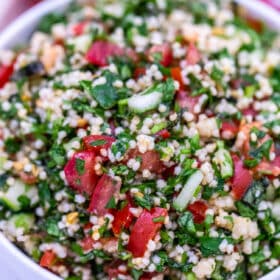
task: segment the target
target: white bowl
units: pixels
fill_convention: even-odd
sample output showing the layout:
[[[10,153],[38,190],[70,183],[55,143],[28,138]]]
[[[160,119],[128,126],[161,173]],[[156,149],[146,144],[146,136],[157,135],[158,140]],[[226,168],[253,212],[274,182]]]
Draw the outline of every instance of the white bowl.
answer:
[[[0,233],[0,259],[1,269],[0,267],[1,280],[15,279],[20,280],[29,279],[52,280],[60,280],[62,279],[42,268],[19,250]],[[26,42],[42,16],[43,16],[50,12],[59,11],[63,11],[63,10],[71,0],[49,0],[38,4],[23,14],[4,30],[0,35],[0,49],[6,49],[15,46],[20,43]],[[265,4],[255,0],[235,0],[238,2],[259,18],[263,19],[270,26],[275,29],[280,30],[280,15],[274,10],[270,8]],[[261,279],[264,280],[280,280],[280,268],[278,268]]]

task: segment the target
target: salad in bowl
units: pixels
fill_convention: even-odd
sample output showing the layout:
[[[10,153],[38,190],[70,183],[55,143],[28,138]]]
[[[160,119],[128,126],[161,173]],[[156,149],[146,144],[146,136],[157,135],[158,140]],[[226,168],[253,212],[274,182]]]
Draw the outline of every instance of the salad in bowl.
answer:
[[[11,241],[42,267],[68,280],[89,279],[214,279],[257,279],[278,267],[280,256],[280,54],[280,36],[258,22],[239,17],[237,6],[229,1],[190,1],[171,0],[98,1],[73,1],[64,13],[53,13],[43,17],[27,44],[0,53],[0,231]]]

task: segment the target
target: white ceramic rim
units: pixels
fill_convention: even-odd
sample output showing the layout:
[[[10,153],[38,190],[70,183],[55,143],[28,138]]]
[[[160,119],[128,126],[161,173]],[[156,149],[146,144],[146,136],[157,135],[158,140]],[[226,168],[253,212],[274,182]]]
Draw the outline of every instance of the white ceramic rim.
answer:
[[[64,8],[72,0],[49,0],[38,4],[20,16],[0,34],[0,49],[4,49],[14,44],[14,38],[26,29],[27,26],[33,26],[43,16],[50,12],[59,10]],[[5,253],[7,263],[16,268],[18,275],[25,275],[27,272],[27,268],[31,270],[38,279],[59,280],[62,279],[42,268],[29,257],[22,252],[14,245],[0,232],[0,242],[1,254]],[[261,2],[254,0],[235,0],[238,2],[258,17],[264,20],[270,26],[280,31],[280,17],[278,12]],[[280,278],[280,268],[279,267],[259,280],[276,280]]]

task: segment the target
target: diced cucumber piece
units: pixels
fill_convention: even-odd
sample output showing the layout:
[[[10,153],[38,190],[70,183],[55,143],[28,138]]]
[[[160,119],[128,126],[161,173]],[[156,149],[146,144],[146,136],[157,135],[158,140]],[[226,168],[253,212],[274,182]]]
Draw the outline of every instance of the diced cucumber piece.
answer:
[[[132,111],[136,113],[143,113],[147,111],[155,109],[161,103],[162,97],[162,93],[157,91],[152,91],[154,92],[143,94],[145,93],[138,94],[133,96],[128,99],[128,108]]]
[[[273,218],[274,218],[278,221],[280,221],[280,199],[276,199],[273,204],[272,209],[272,214]]]
[[[196,190],[199,186],[203,179],[203,175],[201,171],[199,170],[196,171],[196,172],[191,175],[186,183],[180,193],[176,198],[173,203],[174,208],[179,211],[181,211],[185,210],[186,207],[190,201],[193,197]]]
[[[8,207],[13,211],[17,211],[21,210],[21,204],[18,197],[25,196],[30,199],[31,203],[31,205],[34,205],[38,200],[38,192],[36,188],[32,186],[28,186],[26,185],[22,182],[18,180],[16,180],[14,184],[11,186],[9,186],[6,192],[2,191],[0,191],[0,201],[1,201]]]
[[[86,35],[83,35],[70,39],[68,43],[70,44],[68,45],[73,45],[76,52],[86,53],[90,46],[92,42],[92,36],[88,34],[84,34]]]
[[[220,148],[215,154],[213,160],[220,168],[221,177],[224,179],[225,179],[229,178],[233,176],[233,164],[232,159],[230,153],[226,149],[222,148]]]
[[[3,167],[7,160],[7,156],[1,155],[0,158],[0,171],[3,171]]]
[[[10,217],[10,218],[8,221],[9,225],[15,228],[23,228],[25,233],[29,232],[30,230],[33,226],[35,222],[35,218],[33,214],[21,213],[20,214],[16,214]]]

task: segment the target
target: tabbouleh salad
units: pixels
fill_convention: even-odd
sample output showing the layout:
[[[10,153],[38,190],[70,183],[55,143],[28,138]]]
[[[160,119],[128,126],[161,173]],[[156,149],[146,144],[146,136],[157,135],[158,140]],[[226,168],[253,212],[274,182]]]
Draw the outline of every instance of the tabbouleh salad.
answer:
[[[27,46],[0,53],[0,230],[14,243],[43,267],[69,280],[106,279],[187,279],[240,280],[258,278],[279,266],[280,248],[280,39],[276,33],[267,29],[258,22],[238,17],[238,7],[227,1],[129,0],[122,1],[79,1],[72,3],[64,14],[49,14],[42,20]]]

